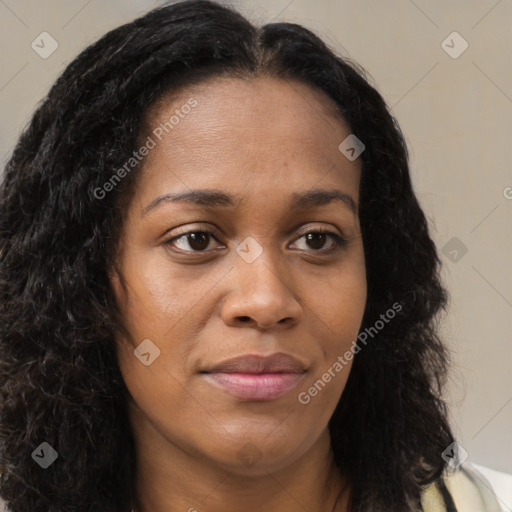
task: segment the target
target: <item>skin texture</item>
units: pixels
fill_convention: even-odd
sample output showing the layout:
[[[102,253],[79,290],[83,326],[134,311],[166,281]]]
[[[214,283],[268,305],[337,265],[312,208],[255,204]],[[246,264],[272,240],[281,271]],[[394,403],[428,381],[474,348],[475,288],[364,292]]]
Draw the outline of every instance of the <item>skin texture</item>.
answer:
[[[366,277],[363,245],[358,217],[342,201],[291,211],[291,194],[316,188],[341,190],[359,203],[360,159],[350,162],[337,147],[351,133],[326,96],[304,84],[265,77],[246,79],[216,79],[184,89],[178,97],[160,101],[147,118],[150,129],[164,122],[192,96],[198,103],[146,156],[126,213],[112,284],[128,334],[117,336],[118,363],[131,396],[130,419],[136,444],[138,509],[142,512],[207,511],[281,512],[304,509],[310,512],[331,512],[343,479],[333,467],[327,425],[344,388],[351,367],[347,365],[306,405],[299,403],[298,394],[307,390],[348,350],[359,332],[366,302]],[[274,401],[242,401],[210,383],[200,371],[226,359],[245,354],[271,355],[277,351],[294,355],[308,369],[299,386]],[[191,189],[217,189],[241,198],[245,202],[237,208],[223,206],[210,209],[196,205],[165,201],[143,215],[145,208],[160,195]],[[160,349],[160,355],[147,367],[134,356],[134,349],[147,338]],[[347,245],[327,254],[336,241],[330,237],[308,241],[304,234],[323,228],[347,238]],[[235,250],[249,236],[264,250],[252,263],[246,262]],[[196,244],[189,236],[170,242],[174,236],[210,229],[214,236]],[[346,511],[347,491],[336,510]],[[253,454],[255,462],[247,464],[246,453]],[[336,484],[329,485],[328,476],[336,477]]]

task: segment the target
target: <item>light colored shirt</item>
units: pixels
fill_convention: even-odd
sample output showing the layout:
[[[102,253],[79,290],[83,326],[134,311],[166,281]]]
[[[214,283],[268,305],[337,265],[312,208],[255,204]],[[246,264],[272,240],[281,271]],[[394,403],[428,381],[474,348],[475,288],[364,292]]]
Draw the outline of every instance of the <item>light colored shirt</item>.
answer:
[[[463,464],[456,471],[448,470],[444,473],[443,478],[447,489],[456,507],[456,510],[460,512],[500,512],[507,509],[502,507],[490,483],[475,467],[470,464]],[[441,492],[435,484],[431,484],[424,493],[421,501],[424,512],[446,512],[447,509]]]

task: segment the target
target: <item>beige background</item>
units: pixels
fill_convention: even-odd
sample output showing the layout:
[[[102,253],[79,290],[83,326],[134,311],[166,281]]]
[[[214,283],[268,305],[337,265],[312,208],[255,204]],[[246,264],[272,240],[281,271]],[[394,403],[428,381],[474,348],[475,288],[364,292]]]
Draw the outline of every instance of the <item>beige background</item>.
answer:
[[[449,316],[443,326],[444,337],[454,351],[456,367],[452,373],[449,391],[453,425],[459,441],[469,453],[469,461],[512,474],[512,272],[510,268],[512,249],[512,78],[512,0],[471,1],[381,0],[241,0],[232,2],[257,22],[292,21],[313,29],[342,54],[353,58],[368,70],[401,125],[411,151],[411,171],[418,196],[429,218],[444,264],[444,276],[453,298]],[[162,3],[139,0],[0,0],[0,37],[2,48],[0,59],[0,158],[3,166],[21,129],[58,74],[81,50],[105,32]],[[50,33],[60,46],[49,58],[43,59],[31,49],[31,42],[43,31]],[[440,43],[455,30],[470,44],[456,60],[445,52]],[[454,263],[453,243],[464,244],[468,252]],[[462,48],[456,40],[446,42],[456,50]]]

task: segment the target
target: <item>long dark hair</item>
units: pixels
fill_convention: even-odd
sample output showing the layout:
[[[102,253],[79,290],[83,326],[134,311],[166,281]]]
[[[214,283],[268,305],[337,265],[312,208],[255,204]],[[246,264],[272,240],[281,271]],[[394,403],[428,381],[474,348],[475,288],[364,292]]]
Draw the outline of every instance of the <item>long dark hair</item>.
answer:
[[[447,306],[448,295],[439,278],[440,261],[426,221],[411,186],[406,145],[398,124],[360,66],[337,55],[313,33],[297,24],[277,23],[256,27],[234,10],[206,0],[193,0],[165,6],[110,32],[82,52],[60,76],[24,131],[5,169],[0,193],[0,495],[12,512],[129,511],[136,474],[134,443],[127,416],[127,392],[117,362],[114,343],[118,314],[108,277],[122,224],[123,198],[129,196],[137,175],[137,168],[100,200],[97,192],[140,146],[145,112],[166,92],[216,76],[240,77],[269,76],[307,83],[334,100],[339,113],[366,147],[361,157],[360,217],[367,271],[368,298],[361,331],[371,328],[394,303],[402,305],[399,314],[355,355],[348,382],[329,425],[335,462],[350,481],[352,490],[351,511],[384,510],[402,511],[418,509],[422,488],[440,477],[445,466],[441,453],[453,440],[441,394],[445,381],[449,354],[437,334],[438,313]],[[33,461],[33,452],[44,441],[58,452],[58,460],[45,470]]]

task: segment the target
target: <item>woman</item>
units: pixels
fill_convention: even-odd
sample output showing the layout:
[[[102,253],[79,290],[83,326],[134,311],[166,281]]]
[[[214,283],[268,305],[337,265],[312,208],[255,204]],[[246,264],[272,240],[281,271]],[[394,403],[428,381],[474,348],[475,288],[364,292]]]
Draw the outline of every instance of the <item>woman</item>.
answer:
[[[109,33],[70,63],[35,114],[6,167],[1,190],[0,227],[1,277],[0,494],[11,512],[40,511],[299,511],[310,512],[456,510],[443,453],[454,441],[441,395],[448,363],[447,351],[437,334],[437,315],[447,304],[447,293],[439,279],[439,259],[410,182],[405,142],[397,124],[359,66],[333,54],[320,39],[299,25],[280,23],[256,28],[234,10],[203,0],[167,5]],[[494,500],[476,487],[482,500]]]

